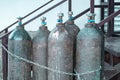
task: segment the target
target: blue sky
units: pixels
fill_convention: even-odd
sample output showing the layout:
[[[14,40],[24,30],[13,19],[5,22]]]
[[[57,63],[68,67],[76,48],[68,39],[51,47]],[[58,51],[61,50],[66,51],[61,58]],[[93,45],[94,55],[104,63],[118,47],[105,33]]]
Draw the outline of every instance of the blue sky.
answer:
[[[46,2],[50,0],[1,0],[0,3],[0,31],[4,28],[11,24],[12,23],[17,20],[16,18],[20,16],[22,17],[26,14],[37,8]],[[47,17],[48,29],[52,30],[55,26],[57,17],[57,13],[62,12],[65,14],[64,19],[64,21],[67,20],[67,11],[68,13],[67,8],[68,8],[67,5],[68,5],[66,1],[64,4],[56,8],[44,15],[43,16]],[[75,15],[81,12],[89,7],[89,0],[72,0],[74,1],[73,4],[73,9],[74,15]],[[31,31],[37,30],[40,25],[40,18],[37,19],[29,24],[28,25],[27,24],[25,28],[28,30],[33,30]],[[85,14],[84,16],[76,20],[75,23],[81,28],[85,25],[82,23],[86,23],[87,18]],[[26,22],[26,21],[39,13],[40,13],[61,0],[54,0],[54,2],[53,2],[47,6],[31,16],[22,22]],[[98,16],[99,16],[98,10],[96,11]],[[16,24],[15,26],[12,28],[15,28]]]

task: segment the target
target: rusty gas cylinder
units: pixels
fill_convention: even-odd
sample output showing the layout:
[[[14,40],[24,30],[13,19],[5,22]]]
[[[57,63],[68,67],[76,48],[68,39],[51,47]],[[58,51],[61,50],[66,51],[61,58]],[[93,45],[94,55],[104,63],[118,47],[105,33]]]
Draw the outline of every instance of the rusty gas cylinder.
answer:
[[[49,36],[48,41],[48,67],[52,69],[55,69],[52,71],[49,70],[48,73],[48,80],[73,80],[73,76],[64,74],[60,72],[59,74],[59,71],[62,71],[68,73],[72,73],[73,71],[73,40],[70,36],[66,29],[65,30],[65,25],[61,22],[63,22],[62,17],[63,17],[63,13],[58,14],[59,17],[58,22],[55,29],[53,29]],[[55,72],[53,71],[55,70]]]
[[[94,18],[95,14],[92,13],[88,15],[88,22],[85,26],[85,28],[84,28],[78,33],[77,40],[77,46],[76,61],[76,72],[80,75],[77,78],[77,80],[79,80],[79,77],[82,80],[102,80],[100,79],[101,71],[101,55],[102,51],[101,46],[102,46],[101,41],[102,43],[102,37],[100,31],[99,32],[95,25],[94,20],[95,22]]]
[[[68,13],[68,19],[66,23],[65,22],[65,27],[68,32],[73,40],[73,54],[74,52],[73,57],[73,64],[75,68],[75,64],[76,54],[76,37],[80,30],[78,26],[74,23],[73,16],[72,17],[73,13],[74,12],[70,11]]]
[[[24,31],[24,26],[22,25],[21,18],[19,18],[19,24],[15,30],[10,34],[8,42],[8,50],[14,55],[16,55],[20,57],[24,58],[28,60],[31,60],[31,51],[32,53],[31,49],[32,49],[31,43],[31,39],[29,35],[26,31],[25,29]],[[31,78],[31,64],[30,64],[19,59],[10,55],[8,55],[8,80],[30,80]]]
[[[41,21],[41,26],[40,26],[38,31],[36,35],[34,36],[33,41],[33,61],[40,64],[40,65],[47,66],[47,57],[48,43],[48,36],[50,32],[47,28],[45,20],[46,20],[46,17],[41,18],[42,22]],[[33,65],[33,80],[47,80],[47,70],[42,68],[35,65]]]

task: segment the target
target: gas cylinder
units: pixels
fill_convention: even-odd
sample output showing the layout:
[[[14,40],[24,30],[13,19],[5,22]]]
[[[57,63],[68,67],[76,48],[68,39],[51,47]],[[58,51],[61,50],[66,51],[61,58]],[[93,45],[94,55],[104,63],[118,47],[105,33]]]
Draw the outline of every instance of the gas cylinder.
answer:
[[[57,73],[61,71],[68,73],[72,73],[73,71],[73,40],[70,36],[66,29],[65,30],[65,26],[62,22],[63,13],[59,13],[58,15],[59,17],[58,22],[56,26],[52,31],[49,36],[48,41],[48,67],[55,70],[56,71],[48,71],[48,80],[73,80],[73,76],[64,74],[62,73]]]
[[[73,64],[75,67],[75,61],[76,57],[75,59],[76,53],[76,37],[80,30],[78,26],[75,24],[74,25],[73,15],[72,17],[73,13],[74,12],[70,11],[68,13],[68,19],[66,23],[65,22],[65,27],[68,32],[73,40],[73,54],[74,52],[73,57]]]
[[[27,32],[26,31],[25,29],[24,31],[24,26],[22,25],[21,18],[17,18],[19,19],[19,24],[14,31],[10,34],[8,42],[8,50],[15,55],[26,59],[29,60],[31,60],[31,52],[32,46],[31,42],[32,44],[31,38]],[[31,78],[31,64],[30,64],[19,59],[10,55],[8,55],[8,80],[30,80]]]
[[[47,54],[48,40],[48,36],[50,32],[47,28],[45,20],[46,20],[46,17],[42,17],[41,20],[42,20],[41,25],[39,28],[39,29],[36,35],[34,36],[33,41],[33,61],[40,64],[40,65],[47,66]],[[43,69],[37,66],[33,65],[33,80],[47,80],[47,70],[45,69]]]
[[[102,43],[102,37],[100,31],[97,30],[99,29],[95,27],[97,27],[94,22],[95,20],[94,21],[95,14],[91,13],[88,16],[88,22],[82,30],[78,33],[77,38],[77,44],[76,59],[76,72],[80,75],[77,78],[77,80],[79,80],[80,77],[80,80],[102,80],[100,79],[101,71],[101,55],[102,51],[101,46],[102,46],[101,41]]]

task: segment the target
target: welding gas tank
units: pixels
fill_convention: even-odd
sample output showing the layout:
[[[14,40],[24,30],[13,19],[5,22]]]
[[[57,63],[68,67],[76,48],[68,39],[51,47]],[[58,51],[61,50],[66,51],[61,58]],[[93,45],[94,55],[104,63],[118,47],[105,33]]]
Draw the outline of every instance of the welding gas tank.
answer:
[[[80,30],[78,26],[74,23],[73,16],[72,18],[73,13],[74,12],[70,11],[68,13],[68,18],[69,18],[65,24],[65,27],[68,32],[70,35],[70,36],[73,40],[73,54],[74,52],[73,57],[73,66],[75,66],[76,52],[76,40],[77,34],[78,34]]]
[[[31,51],[32,53],[31,48],[32,50],[31,45],[31,39],[29,35],[26,31],[22,25],[21,20],[21,18],[19,18],[19,24],[14,31],[10,34],[8,42],[8,49],[13,55],[20,56],[18,57],[17,58],[10,55],[8,55],[8,80],[30,80],[31,78],[31,64],[28,63],[19,59],[19,57],[26,58],[24,59],[31,60]]]
[[[73,76],[66,74],[61,73],[64,72],[69,73],[73,73],[73,41],[69,34],[65,28],[65,26],[62,22],[61,16],[62,18],[63,14],[59,14],[58,24],[57,24],[55,29],[53,29],[49,36],[48,41],[48,67],[52,69],[52,71],[48,70],[48,80],[73,80]],[[60,72],[61,70],[62,72]]]
[[[102,40],[102,37],[100,31],[99,32],[97,27],[96,29],[97,25],[96,27],[94,21],[94,17],[95,15],[94,14],[90,14],[89,16],[88,14],[89,19],[88,22],[82,30],[78,33],[77,38],[77,45],[76,60],[76,72],[80,75],[77,78],[77,80],[79,80],[79,77],[82,80],[102,80],[100,79],[101,73],[101,60],[102,62],[101,58],[102,48],[101,50],[102,42],[101,44]]]
[[[48,37],[50,32],[47,28],[45,20],[47,19],[44,17],[40,19],[42,20],[41,24],[42,23],[40,27],[39,26],[39,30],[38,30],[36,35],[34,36],[33,41],[33,61],[40,64],[40,65],[47,66],[47,54],[48,50],[47,52],[48,48]],[[33,80],[47,80],[47,70],[37,66],[33,65]]]

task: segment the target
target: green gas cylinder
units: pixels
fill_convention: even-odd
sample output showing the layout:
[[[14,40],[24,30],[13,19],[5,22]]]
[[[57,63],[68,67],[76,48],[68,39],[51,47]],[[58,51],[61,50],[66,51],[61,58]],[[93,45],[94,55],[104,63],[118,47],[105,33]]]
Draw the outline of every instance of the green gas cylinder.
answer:
[[[95,15],[96,14],[90,13],[88,16],[88,22],[82,30],[78,33],[77,38],[77,44],[76,59],[76,72],[77,72],[79,76],[78,75],[77,80],[101,80],[101,66],[102,68],[101,63],[102,63],[101,61],[102,45],[103,38],[100,32],[97,27],[94,19]]]
[[[14,55],[24,58],[28,60],[31,60],[32,44],[31,39],[29,35],[24,28],[23,24],[22,26],[21,18],[19,18],[19,22],[18,22],[19,24],[13,32],[9,35],[8,46],[8,50]],[[10,55],[8,55],[8,80],[30,80],[31,78],[31,64],[28,63],[23,61],[18,58],[14,57]]]

